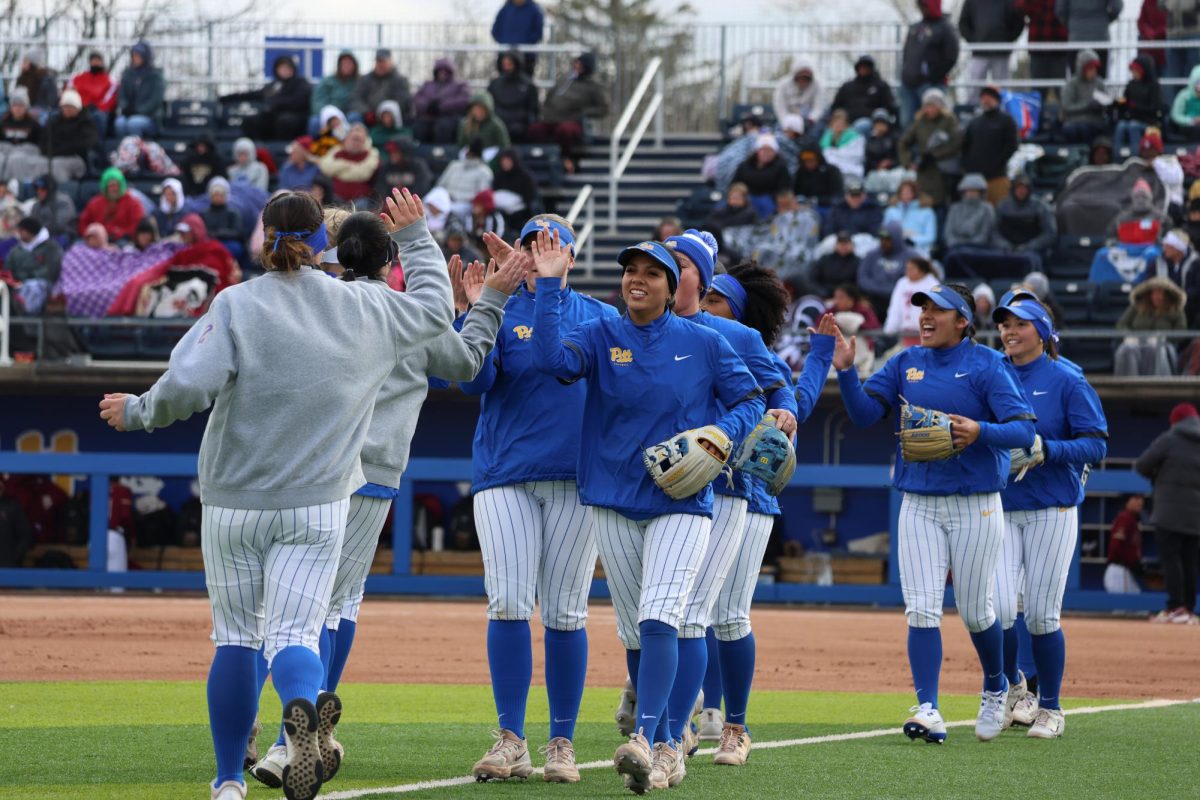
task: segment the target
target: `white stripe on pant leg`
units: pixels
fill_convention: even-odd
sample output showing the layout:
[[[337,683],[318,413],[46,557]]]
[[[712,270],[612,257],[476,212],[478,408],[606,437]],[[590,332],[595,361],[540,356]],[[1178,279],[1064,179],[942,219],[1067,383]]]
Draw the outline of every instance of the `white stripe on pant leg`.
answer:
[[[355,494],[350,497],[345,535],[325,627],[336,630],[342,618],[356,622],[363,598],[366,580],[371,568],[378,546],[382,529],[392,502],[388,499]]]
[[[542,515],[538,500],[531,488],[533,484],[524,483],[491,488],[477,493],[474,498],[475,519],[483,557],[489,620],[528,621],[533,615],[542,539]]]
[[[1001,498],[998,492],[947,498],[952,519],[948,520],[950,555],[950,564],[954,577],[955,598],[960,615],[969,632],[980,632],[990,627],[996,620],[992,597],[994,591],[996,571],[1003,547],[1004,522]]]
[[[202,509],[201,546],[207,587],[213,619],[212,639],[216,646],[231,645],[258,648],[262,643],[264,632],[263,604],[264,580],[263,562],[266,545],[278,524],[279,511],[234,509],[205,505]]]
[[[678,629],[681,624],[683,610],[708,545],[712,522],[710,518],[689,514],[672,514],[651,518],[646,528],[642,573],[642,589],[637,621],[658,620]]]
[[[1001,558],[997,567],[995,585],[995,608],[1003,629],[1007,630],[1014,625],[1017,613],[1017,603],[1023,578],[1022,566],[1023,560],[1022,540],[1023,536],[1022,511],[1004,513],[1005,528]]]
[[[766,514],[748,513],[745,532],[737,556],[721,590],[714,613],[713,624],[716,637],[723,641],[735,641],[746,637],[752,632],[750,612],[755,588],[758,582],[764,556],[774,526],[775,518]]]
[[[744,499],[718,494],[714,497],[711,531],[706,549],[684,608],[679,634],[680,638],[702,638],[713,619],[715,606],[735,561],[746,533],[745,525],[748,503]]]
[[[320,634],[326,619],[344,536],[349,503],[346,499],[301,508],[285,509],[280,512],[281,524],[268,543],[264,562],[265,656],[269,663],[279,651],[290,646],[303,646],[318,654]]]
[[[609,509],[594,506],[593,511],[597,545],[615,612],[618,635],[626,649],[640,649],[640,637],[638,613],[642,590],[643,555],[645,532],[642,524],[629,519]]]
[[[596,548],[590,508],[580,504],[576,483],[572,481],[536,482],[533,489],[541,501],[543,531],[540,569],[538,575],[538,593],[543,627],[561,631],[573,631],[585,628],[588,614],[587,600],[595,570]]]
[[[907,622],[911,627],[924,628],[939,627],[942,616],[946,578],[950,560],[947,534],[939,520],[943,498],[911,493],[904,493],[898,525],[898,559],[902,592],[905,601]]]
[[[1076,507],[1053,507],[1032,512],[1026,535],[1026,622],[1032,635],[1044,635],[1060,629],[1061,608],[1067,580],[1078,537],[1078,511]]]

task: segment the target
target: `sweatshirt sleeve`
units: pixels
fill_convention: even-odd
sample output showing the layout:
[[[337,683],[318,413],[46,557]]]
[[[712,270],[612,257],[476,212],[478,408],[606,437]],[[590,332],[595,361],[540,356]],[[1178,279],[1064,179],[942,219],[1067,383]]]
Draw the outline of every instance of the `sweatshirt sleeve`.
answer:
[[[870,378],[868,384],[872,389],[870,395],[860,382],[855,366],[837,372],[837,378],[845,407],[852,422],[859,427],[867,427],[881,420],[890,411],[890,403],[879,389],[890,380],[889,367],[896,359],[891,359],[880,372]]]
[[[811,348],[797,382],[794,394],[796,403],[796,417],[799,422],[806,421],[813,411],[828,377],[834,351],[835,337],[818,334],[812,334],[810,338]]]
[[[717,380],[716,391],[718,398],[728,411],[721,418],[715,421],[715,425],[725,432],[735,444],[745,439],[763,417],[766,407],[762,392],[750,370],[725,339],[719,335],[716,339],[717,361],[714,371]]]
[[[1037,433],[1034,424],[1036,417],[1021,389],[1011,366],[1005,361],[998,361],[987,383],[983,388],[990,411],[997,422],[977,421],[980,427],[979,442],[990,447],[1010,449],[1031,447]]]
[[[1186,108],[1189,97],[1187,96],[1195,91],[1190,87],[1184,86],[1176,95],[1172,103],[1170,115],[1172,121],[1182,127],[1190,127],[1193,119],[1186,114]]]
[[[460,332],[447,331],[436,340],[429,368],[430,374],[453,381],[470,381],[478,375],[495,343],[499,328],[502,323],[505,304],[508,298],[500,291],[485,286],[478,302],[467,315]]]
[[[211,406],[219,393],[237,375],[237,349],[230,327],[230,308],[223,292],[215,297],[208,312],[193,325],[172,351],[167,370],[144,395],[127,397],[124,410],[124,423],[127,430],[144,430],[149,432],[187,418]]]
[[[429,232],[425,220],[421,218],[406,227],[392,233],[391,238],[399,247],[399,258],[404,270],[406,292],[371,293],[371,297],[380,298],[390,307],[386,323],[390,328],[389,333],[399,342],[407,343],[421,342],[433,338],[449,328],[454,320],[454,305],[445,259],[437,243]],[[397,347],[397,354],[402,355],[404,348]]]
[[[564,338],[561,328],[561,307],[562,291],[560,278],[538,278],[536,282],[535,317],[533,339],[538,368],[542,371],[553,375],[562,381],[573,382],[585,377],[591,366],[582,328],[587,327],[586,323],[577,328]]]
[[[1049,463],[1092,464],[1102,462],[1107,453],[1108,426],[1101,402],[1095,390],[1083,379],[1079,379],[1065,398],[1066,412],[1071,438],[1066,440],[1043,441],[1045,460]]]

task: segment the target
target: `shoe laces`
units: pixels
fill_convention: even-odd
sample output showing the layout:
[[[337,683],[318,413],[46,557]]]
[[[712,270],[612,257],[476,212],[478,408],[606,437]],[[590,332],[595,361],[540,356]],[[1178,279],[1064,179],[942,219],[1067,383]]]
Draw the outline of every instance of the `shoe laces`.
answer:
[[[981,700],[981,711],[994,715],[1001,719],[1005,709],[1005,702],[1006,696],[1003,691],[997,692],[992,692],[984,691]]]
[[[931,714],[934,710],[932,703],[924,703],[910,707],[909,713],[914,715],[921,714]]]
[[[1052,725],[1053,715],[1050,709],[1041,708],[1039,711],[1035,719],[1035,725],[1050,728]]]
[[[654,745],[653,750],[652,769],[661,771],[669,774],[673,769],[676,751],[670,744],[663,742]]]
[[[492,735],[498,739],[487,754],[488,756],[499,755],[507,756],[510,752],[514,754],[520,750],[521,743],[519,739],[511,738],[500,731],[492,731]]]
[[[737,750],[741,743],[744,732],[732,726],[727,726],[723,728],[718,750],[722,752],[732,752]]]
[[[573,744],[568,740],[563,737],[556,737],[540,748],[538,752],[545,757],[548,762],[566,762],[574,758]]]

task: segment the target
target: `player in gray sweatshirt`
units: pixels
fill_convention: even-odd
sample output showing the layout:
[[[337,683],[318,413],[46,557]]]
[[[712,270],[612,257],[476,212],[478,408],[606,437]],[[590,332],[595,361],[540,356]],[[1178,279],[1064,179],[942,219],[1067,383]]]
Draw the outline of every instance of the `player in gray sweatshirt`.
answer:
[[[342,702],[332,693],[319,693],[324,674],[318,651],[342,544],[350,495],[366,482],[359,459],[379,389],[400,362],[415,355],[451,326],[454,308],[444,260],[425,223],[421,200],[396,190],[387,202],[387,226],[405,266],[409,292],[378,292],[333,279],[314,267],[327,244],[320,206],[310,195],[294,192],[274,197],[263,210],[265,276],[223,291],[173,351],[167,371],[144,396],[105,395],[100,416],[119,430],[155,430],[213,405],[199,455],[204,569],[213,613],[215,655],[209,678],[209,712],[217,764],[214,800],[244,800],[243,758],[257,710],[257,657],[261,643],[283,705],[289,762],[280,779],[290,800],[310,800],[341,763],[332,734]],[[348,349],[339,332],[375,331]],[[415,416],[421,404],[418,398],[408,411]]]

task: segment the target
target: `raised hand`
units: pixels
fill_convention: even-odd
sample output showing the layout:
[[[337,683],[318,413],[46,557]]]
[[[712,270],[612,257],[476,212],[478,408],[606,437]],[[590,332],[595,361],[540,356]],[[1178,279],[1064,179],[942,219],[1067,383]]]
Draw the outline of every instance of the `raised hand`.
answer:
[[[835,323],[833,326],[836,338],[835,349],[832,362],[833,366],[840,372],[854,367],[857,337],[851,337],[848,341]]]
[[[528,271],[534,263],[531,255],[515,250],[503,263],[497,266],[495,259],[490,262],[486,285],[507,295],[511,295],[525,279]]]
[[[105,421],[112,427],[119,431],[125,431],[124,420],[124,410],[127,394],[121,393],[111,393],[105,395],[99,404],[101,419]]]
[[[469,305],[467,294],[464,288],[464,280],[462,258],[456,254],[449,259],[447,266],[452,289],[455,308],[458,314],[466,312]]]
[[[516,251],[516,248],[507,243],[499,236],[493,232],[488,231],[482,234],[482,239],[484,244],[490,258],[495,260],[497,264],[503,264],[505,260],[511,253]]]
[[[798,427],[798,422],[795,416],[791,412],[786,409],[770,409],[766,413],[774,418],[776,428],[790,438],[794,435]]]
[[[392,195],[385,200],[386,210],[380,215],[391,233],[402,229],[423,217],[425,213],[423,204],[419,197],[412,194],[406,187],[404,190],[392,189]]]
[[[484,272],[484,267],[482,263],[477,260],[471,263],[467,269],[464,278],[464,289],[467,302],[471,305],[478,303],[485,283]]]
[[[532,242],[533,260],[539,276],[561,278],[565,276],[568,269],[570,258],[568,249],[562,247],[557,230],[549,233],[543,230],[539,232]]]
[[[835,336],[839,329],[836,323],[836,318],[832,312],[823,314],[815,331],[811,327],[808,332],[823,335]]]

